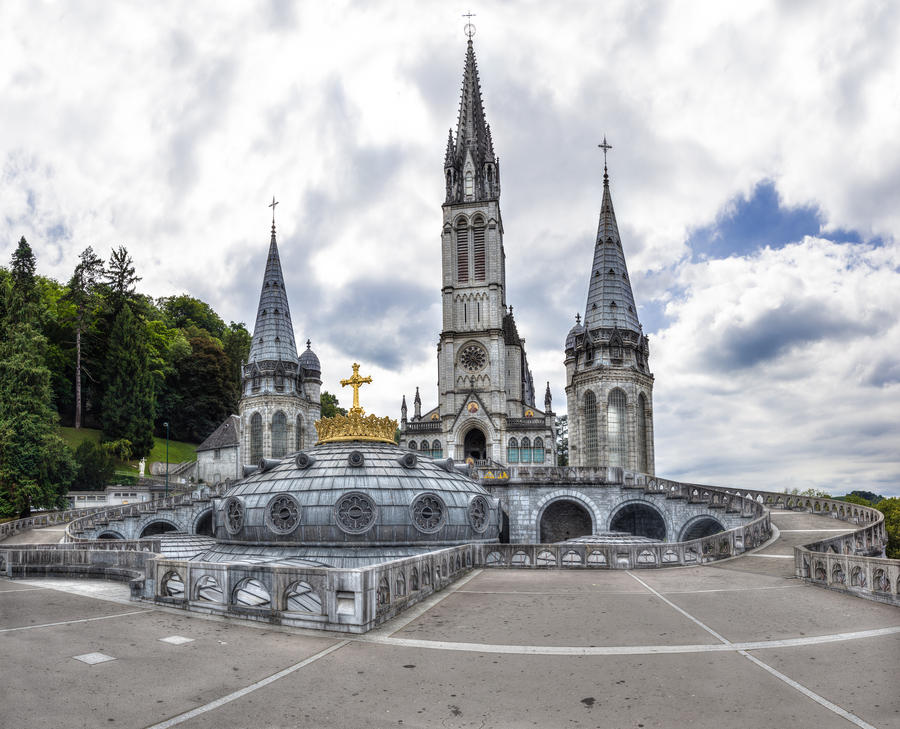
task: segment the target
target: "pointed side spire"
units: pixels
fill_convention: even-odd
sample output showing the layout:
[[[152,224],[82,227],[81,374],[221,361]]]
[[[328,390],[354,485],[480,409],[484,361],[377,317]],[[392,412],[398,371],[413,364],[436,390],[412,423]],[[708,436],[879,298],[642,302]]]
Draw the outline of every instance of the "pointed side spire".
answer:
[[[275,225],[273,220],[269,249],[249,356],[248,363],[267,361],[281,361],[298,363],[298,359],[288,301],[277,243]]]
[[[552,412],[552,396],[550,388],[550,383],[547,381],[545,393],[545,398],[544,403],[545,407],[544,409],[546,413]]]
[[[453,133],[452,128],[448,130],[448,138],[447,145],[445,153],[445,167],[449,166],[452,164],[454,152],[454,144]]]
[[[421,402],[418,385],[417,385],[414,401],[414,418],[418,420],[421,416]]]
[[[401,409],[401,422],[405,424],[407,420],[407,405],[405,397],[405,393],[402,398]]]
[[[642,333],[628,274],[610,191],[608,173],[604,167],[604,188],[585,313],[584,324],[587,329],[601,328],[617,328]]]

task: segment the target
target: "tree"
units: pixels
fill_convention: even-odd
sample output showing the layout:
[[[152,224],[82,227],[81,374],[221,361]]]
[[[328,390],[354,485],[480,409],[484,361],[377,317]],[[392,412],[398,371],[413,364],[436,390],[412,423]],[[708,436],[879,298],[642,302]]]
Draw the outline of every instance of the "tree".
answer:
[[[233,393],[229,413],[236,413],[241,394],[242,372],[242,364],[248,360],[252,337],[243,322],[236,323],[232,321],[226,329],[222,337],[223,348],[228,358],[229,364],[229,377]]]
[[[886,557],[893,559],[900,559],[900,498],[881,498],[875,507],[885,515],[885,528],[888,539],[888,544],[886,548]]]
[[[224,322],[219,316],[207,303],[186,294],[177,296],[160,298],[157,303],[159,308],[166,318],[167,326],[185,329],[194,326],[206,331],[215,338],[222,339],[226,329]]]
[[[22,236],[12,257],[9,286],[6,304],[6,321],[12,324],[23,322],[34,322],[37,317],[37,306],[39,299],[39,294],[35,278],[36,263],[32,250],[26,239]]]
[[[116,317],[110,332],[106,359],[105,378],[107,385],[102,404],[102,427],[105,437],[112,440],[126,438],[132,443],[132,457],[137,458],[148,456],[153,446],[153,424],[155,412],[155,402],[153,382],[145,340],[146,329],[141,320],[134,316],[130,306],[125,303]]]
[[[81,254],[73,275],[68,284],[67,298],[73,303],[75,311],[76,359],[75,370],[75,403],[74,426],[77,430],[81,427],[82,409],[82,335],[86,328],[89,313],[94,309],[97,299],[97,286],[104,273],[102,261],[89,245]]]
[[[856,496],[866,500],[871,504],[874,505],[881,501],[884,497],[881,496],[873,492],[868,491],[854,490],[848,495]]]
[[[26,322],[13,323],[9,316],[3,324],[7,335],[0,342],[0,516],[26,517],[32,508],[54,508],[63,506],[65,493],[74,476],[75,466],[70,450],[56,432],[57,415],[52,406],[52,390],[50,386],[50,373],[44,363],[45,340],[32,325]]]
[[[339,406],[339,402],[337,397],[326,390],[323,390],[320,395],[321,417],[325,418],[329,417],[333,417],[338,414],[347,415],[347,410]]]
[[[105,274],[105,283],[109,292],[109,301],[114,315],[118,314],[122,307],[134,297],[136,283],[142,279],[136,275],[136,271],[132,259],[124,245],[120,245],[117,249],[113,249],[110,258]]]
[[[852,493],[844,496],[839,499],[848,503],[856,504],[871,507],[873,504],[869,500],[855,494],[856,493]]]
[[[75,452],[75,460],[77,464],[77,470],[72,487],[75,490],[96,490],[101,489],[113,479],[115,468],[114,459],[107,444],[101,444],[86,438],[78,447]]]

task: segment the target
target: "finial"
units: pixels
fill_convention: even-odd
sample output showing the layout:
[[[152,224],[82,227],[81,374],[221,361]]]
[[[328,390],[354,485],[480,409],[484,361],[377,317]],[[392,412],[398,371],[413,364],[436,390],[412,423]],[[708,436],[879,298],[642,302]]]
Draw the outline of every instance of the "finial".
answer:
[[[272,226],[274,232],[275,224],[275,206],[277,206],[278,202],[277,203],[273,195],[272,202],[268,207],[272,208]]]
[[[309,350],[311,349],[311,340],[309,339],[307,339],[306,343],[308,351]]]
[[[461,16],[467,18],[467,22],[464,27],[464,31],[468,37],[470,44],[476,31],[475,25],[471,23],[471,18],[477,16],[469,12]]]
[[[604,178],[608,180],[607,169],[607,154],[608,150],[612,149],[612,145],[608,144],[604,134],[603,142],[597,146],[603,150],[604,156]]]
[[[580,313],[576,313],[575,320],[576,318],[576,324],[579,325],[580,325],[581,321]]]

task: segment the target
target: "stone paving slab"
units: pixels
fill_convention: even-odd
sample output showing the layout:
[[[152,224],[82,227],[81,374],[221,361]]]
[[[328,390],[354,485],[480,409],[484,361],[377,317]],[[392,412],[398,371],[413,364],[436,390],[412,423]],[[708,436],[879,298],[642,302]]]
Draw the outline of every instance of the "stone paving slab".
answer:
[[[783,588],[792,585],[780,576],[764,576],[735,571],[727,568],[739,561],[722,562],[722,569],[712,569],[708,566],[658,569],[650,570],[634,570],[632,573],[661,593],[714,590],[756,590],[762,588]]]
[[[897,686],[900,679],[900,635],[857,640],[850,644],[831,644],[787,650],[776,649],[753,651],[754,655],[817,693],[826,695],[844,708],[877,727],[900,727],[900,691]]]
[[[668,599],[728,639],[735,642],[821,635],[886,627],[900,626],[900,610],[895,607],[821,589],[808,584],[796,583],[796,589],[780,590],[665,595]]]
[[[99,726],[122,727],[144,727],[199,706],[261,679],[335,643],[335,638],[291,635],[244,626],[155,611],[123,618],[0,634],[0,648],[5,666],[16,666],[16,670],[3,670],[3,695],[15,697],[16,729],[94,729]],[[117,660],[90,666],[71,659],[75,656],[96,652],[106,654]],[[159,638],[173,635],[191,637],[192,643],[176,646],[160,642]],[[106,611],[119,606],[97,601]],[[252,718],[244,716],[245,727],[253,725]],[[78,596],[64,595],[67,601]]]
[[[536,584],[544,592],[561,593],[641,593],[646,591],[623,571],[578,569],[568,570],[540,570],[541,580],[535,580],[535,569],[511,569],[487,568],[467,583],[464,589],[468,591],[486,590],[529,593],[535,591]]]
[[[622,595],[524,594],[519,595],[501,594],[465,593],[455,593],[393,635],[399,637],[435,640],[523,645],[666,645],[686,643],[706,644],[718,642],[713,637],[648,592]],[[542,587],[543,573],[533,573],[533,588]],[[583,573],[584,580],[600,579],[594,575]]]
[[[127,605],[116,605],[77,595],[67,595],[54,590],[25,589],[21,583],[7,582],[7,586],[11,584],[19,586],[17,591],[11,590],[0,596],[0,628],[12,628],[71,620],[91,618],[106,615],[128,612],[145,608],[135,603]]]
[[[265,729],[304,727],[327,729],[420,727],[516,729],[520,727],[554,728],[559,727],[735,729],[789,727],[793,729],[848,729],[848,722],[809,700],[735,653],[682,656],[602,657],[535,657],[446,652],[351,643],[308,667],[254,693],[179,725],[185,729],[246,729],[248,716]]]

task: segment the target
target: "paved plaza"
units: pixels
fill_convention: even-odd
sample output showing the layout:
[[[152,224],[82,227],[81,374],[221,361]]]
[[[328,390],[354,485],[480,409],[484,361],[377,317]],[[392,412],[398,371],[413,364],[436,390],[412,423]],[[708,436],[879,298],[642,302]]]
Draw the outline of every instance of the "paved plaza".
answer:
[[[792,544],[829,535],[842,524],[812,514],[772,513],[780,538],[758,552],[708,567],[629,571],[478,570],[378,630],[355,637],[225,621],[128,601],[126,585],[90,579],[0,580],[0,629],[5,727],[174,727],[195,728],[298,727],[788,727],[792,728],[900,727],[900,610],[793,580]]]

